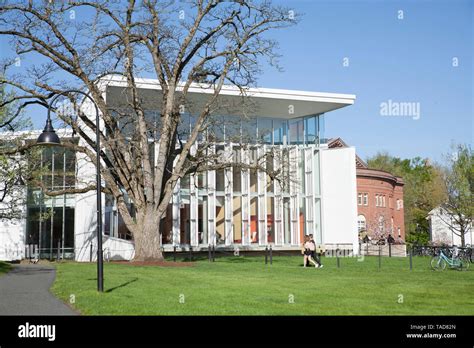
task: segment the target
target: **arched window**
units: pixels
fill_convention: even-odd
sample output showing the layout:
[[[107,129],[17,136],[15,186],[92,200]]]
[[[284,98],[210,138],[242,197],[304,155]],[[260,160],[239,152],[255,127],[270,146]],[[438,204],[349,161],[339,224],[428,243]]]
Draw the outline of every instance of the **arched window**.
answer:
[[[359,232],[367,230],[366,229],[366,219],[364,215],[359,215],[358,218],[358,230]]]

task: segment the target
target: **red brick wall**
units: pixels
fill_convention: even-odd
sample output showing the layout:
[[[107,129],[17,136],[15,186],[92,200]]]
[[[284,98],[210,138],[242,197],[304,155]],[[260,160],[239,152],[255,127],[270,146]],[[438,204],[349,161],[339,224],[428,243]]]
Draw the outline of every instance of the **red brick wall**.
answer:
[[[358,215],[364,215],[366,220],[366,225],[369,236],[373,236],[378,233],[382,233],[379,222],[380,216],[384,218],[383,229],[383,234],[385,238],[392,232],[392,217],[393,219],[393,231],[392,236],[397,240],[399,233],[403,241],[405,241],[404,212],[403,205],[397,211],[397,199],[403,201],[403,184],[396,178],[387,173],[379,171],[364,169],[360,172],[358,168],[357,175],[357,189],[358,193],[368,193],[368,206],[360,205],[358,200]],[[376,195],[385,196],[385,206],[376,206]]]

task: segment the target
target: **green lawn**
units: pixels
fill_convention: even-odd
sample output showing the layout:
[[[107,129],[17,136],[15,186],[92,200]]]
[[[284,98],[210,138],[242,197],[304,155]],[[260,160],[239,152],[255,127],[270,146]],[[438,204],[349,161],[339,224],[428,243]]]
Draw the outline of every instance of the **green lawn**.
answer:
[[[5,273],[6,273],[11,269],[11,265],[5,262],[0,261],[0,276],[4,274]]]
[[[378,269],[377,257],[369,257],[359,263],[356,258],[341,259],[341,268],[337,268],[335,258],[323,258],[324,269],[303,268],[301,257],[280,257],[275,258],[272,266],[264,266],[263,257],[237,257],[217,259],[213,264],[205,260],[199,261],[192,267],[173,268],[169,267],[140,267],[123,264],[105,264],[105,293],[96,292],[96,264],[62,263],[57,265],[57,277],[52,290],[60,298],[67,302],[73,296],[75,300],[74,307],[85,315],[474,315],[474,271],[446,270],[442,272],[432,271],[429,267],[429,258],[416,257],[413,261],[414,269],[410,272],[407,258],[382,258],[382,270]]]

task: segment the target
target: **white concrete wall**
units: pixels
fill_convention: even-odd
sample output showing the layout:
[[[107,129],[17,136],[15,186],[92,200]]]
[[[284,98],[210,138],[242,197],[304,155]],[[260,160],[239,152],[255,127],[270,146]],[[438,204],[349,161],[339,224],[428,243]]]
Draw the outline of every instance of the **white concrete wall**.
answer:
[[[76,201],[75,206],[75,239],[74,243],[75,249],[75,261],[90,262],[91,254],[91,245],[92,247],[92,258],[96,261],[97,245],[97,237],[96,233],[97,227],[97,215],[96,190],[81,194],[75,196]],[[85,154],[77,153],[76,156],[77,162],[76,183],[77,187],[82,187],[87,186],[96,182],[96,168],[89,158]],[[95,110],[90,100],[86,98],[81,106],[82,110],[90,119],[95,124]],[[95,140],[96,136],[89,128],[81,125],[91,139]],[[90,146],[81,138],[79,144],[90,148]],[[104,195],[102,195],[102,207],[104,212]]]
[[[91,242],[93,245],[93,253],[95,253],[97,243],[96,242],[96,197],[95,192],[91,192],[84,194],[76,195],[75,216],[75,225],[74,229],[75,233],[74,239],[75,253],[75,261],[90,261],[90,250]]]
[[[104,236],[103,244],[104,256],[105,260],[131,260],[134,256],[135,251],[134,248],[134,243],[131,241],[121,239],[113,237]]]
[[[451,231],[448,225],[445,221],[449,221],[449,216],[443,215],[441,219],[440,215],[438,208],[431,211],[429,217],[431,221],[431,242],[438,244],[443,244],[461,246],[461,236],[457,235]],[[473,235],[474,232],[472,228],[465,234],[465,244],[472,245],[474,240]]]
[[[0,261],[12,261],[21,260],[25,255],[25,244],[26,222],[26,218],[22,218],[20,219],[0,219]],[[7,195],[4,199],[4,203],[0,202],[5,207],[7,207],[12,198]],[[21,211],[21,215],[25,216],[26,212],[26,207],[18,207]]]
[[[323,243],[329,249],[333,248],[336,244],[345,244],[352,245],[353,254],[358,254],[357,210],[356,168],[355,159],[355,150],[352,146],[347,148],[327,149],[321,149],[321,184],[322,206]]]
[[[0,220],[0,261],[13,261],[20,260],[24,258],[25,252],[25,241],[26,219],[21,219],[19,220]]]

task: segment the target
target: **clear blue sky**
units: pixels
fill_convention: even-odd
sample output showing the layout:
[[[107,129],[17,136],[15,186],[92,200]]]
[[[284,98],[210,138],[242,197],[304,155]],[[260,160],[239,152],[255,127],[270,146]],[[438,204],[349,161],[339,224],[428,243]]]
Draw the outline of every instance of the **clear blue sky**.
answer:
[[[260,86],[270,87],[356,94],[357,98],[354,105],[329,113],[326,118],[326,137],[341,137],[349,144],[355,146],[358,153],[363,159],[380,151],[386,151],[393,155],[406,158],[419,156],[441,161],[443,153],[448,153],[452,141],[472,144],[474,131],[473,122],[473,46],[474,26],[473,21],[474,1],[354,1],[300,1],[279,2],[305,14],[298,26],[278,33],[282,55],[281,64],[286,71],[280,74],[268,68],[260,80]],[[387,116],[380,116],[380,104],[387,100],[420,103],[420,118]],[[349,58],[349,67],[342,66],[344,57]],[[453,68],[453,57],[457,57],[459,65]],[[403,20],[398,19],[399,10],[403,11]]]
[[[473,21],[474,1],[463,0],[427,1],[416,0],[400,1],[345,1],[296,0],[292,1],[275,1],[305,15],[298,25],[289,29],[277,31],[272,35],[280,42],[281,64],[285,71],[281,73],[267,66],[259,80],[259,86],[265,87],[355,94],[357,98],[354,105],[329,113],[326,119],[326,137],[341,137],[349,144],[355,146],[358,154],[364,159],[380,151],[386,151],[395,156],[406,158],[419,156],[441,161],[442,155],[448,152],[453,141],[460,143],[472,143],[474,131],[473,120],[473,46],[474,26]],[[380,104],[389,100],[396,102],[414,102],[420,104],[420,118],[416,120],[407,116],[381,116]],[[44,110],[32,106],[29,110],[36,127],[43,127]],[[3,52],[10,50],[6,40],[2,38],[0,45]],[[458,67],[453,67],[453,57],[458,59]],[[349,66],[343,66],[344,58],[349,58]],[[403,19],[398,19],[399,10],[403,11]]]

